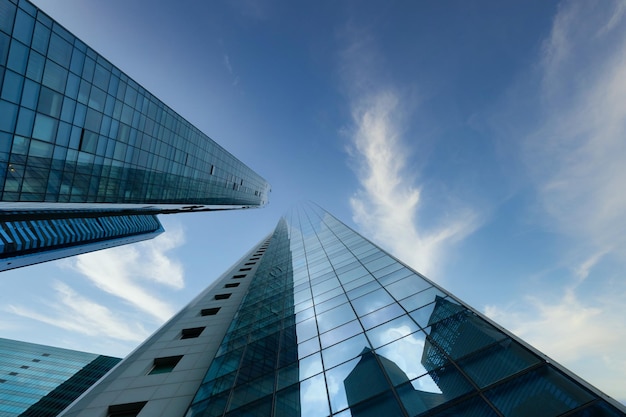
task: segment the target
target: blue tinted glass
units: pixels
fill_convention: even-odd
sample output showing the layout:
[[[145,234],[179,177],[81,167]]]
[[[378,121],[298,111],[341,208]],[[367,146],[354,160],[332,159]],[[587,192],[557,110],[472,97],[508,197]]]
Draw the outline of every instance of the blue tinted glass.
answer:
[[[66,70],[52,61],[48,60],[46,64],[42,81],[43,84],[61,93],[65,91],[66,82],[67,76],[67,70]]]
[[[13,37],[19,40],[25,44],[30,46],[35,19],[29,15],[19,8],[16,17],[14,29],[13,33]]]
[[[6,65],[8,54],[10,42],[10,37],[0,32],[0,66],[2,66]]]
[[[0,113],[3,117],[0,117],[0,130],[6,131],[11,133],[14,131],[18,108],[17,105],[1,100],[0,101]]]
[[[15,5],[8,1],[0,2],[0,29],[8,34],[11,34],[15,15],[17,9]]]
[[[41,23],[37,22],[35,26],[33,38],[32,43],[32,48],[42,54],[47,55],[48,43],[50,35],[50,30]]]
[[[24,79],[21,75],[17,74],[12,71],[6,71],[2,88],[1,98],[5,100],[10,101],[14,103],[19,103],[21,98],[23,81]]]
[[[33,111],[24,108],[20,109],[16,127],[16,134],[26,136],[31,136],[32,132],[35,114]]]
[[[56,33],[52,33],[50,40],[48,52],[48,58],[51,59],[62,66],[68,68],[70,63],[70,59],[72,54],[72,47],[67,41],[63,39]]]
[[[56,134],[57,121],[54,119],[47,116],[41,114],[37,114],[36,116],[34,128],[33,133],[34,138],[50,142],[54,141]]]
[[[28,49],[26,46],[14,39],[11,43],[9,54],[8,58],[7,67],[21,74],[25,74],[28,57]]]
[[[44,70],[45,63],[45,59],[43,55],[41,55],[37,52],[31,51],[29,59],[28,64],[26,75],[29,78],[38,82],[40,82],[42,78]]]
[[[35,110],[38,102],[39,92],[40,85],[26,78],[24,85],[22,96],[21,105],[24,107]]]

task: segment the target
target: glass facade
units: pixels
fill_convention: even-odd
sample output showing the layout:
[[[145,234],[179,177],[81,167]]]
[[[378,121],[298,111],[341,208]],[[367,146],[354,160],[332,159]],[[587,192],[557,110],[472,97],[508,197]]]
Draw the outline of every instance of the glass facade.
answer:
[[[0,217],[0,271],[88,252],[153,238],[164,231],[156,215],[139,215],[99,216],[85,217],[86,213],[79,217],[61,217],[73,215],[75,213],[39,213],[10,212]]]
[[[0,339],[0,417],[54,417],[121,360],[111,357],[5,339]]]
[[[0,7],[0,201],[18,203],[10,207],[32,207],[31,203],[63,204],[84,209],[90,204],[101,207],[153,207],[185,209],[204,209],[219,206],[229,208],[265,205],[270,187],[266,181],[183,118],[29,2],[22,0],[2,0]]]
[[[392,257],[315,205],[307,204],[295,208],[279,222],[247,291],[187,412],[185,417],[240,416],[331,416],[506,416],[625,416],[624,407],[593,388],[518,339],[489,321],[433,283]]]

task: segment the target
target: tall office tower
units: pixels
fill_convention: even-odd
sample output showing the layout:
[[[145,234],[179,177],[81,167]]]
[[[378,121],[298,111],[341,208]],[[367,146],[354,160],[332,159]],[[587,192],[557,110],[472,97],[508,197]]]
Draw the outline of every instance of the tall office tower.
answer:
[[[75,219],[69,228],[91,225],[105,234],[108,225],[127,221],[111,217],[258,207],[267,203],[269,183],[92,49],[26,0],[1,0],[0,7],[0,228],[0,245],[43,251],[47,249],[45,235],[69,218]],[[126,229],[110,234],[116,238],[128,236]],[[43,216],[51,222],[45,227],[37,223]],[[132,221],[137,224],[159,220],[144,218]],[[72,254],[80,247],[74,240]],[[76,240],[84,234],[75,233]]]
[[[188,417],[231,416],[377,416],[464,416],[479,417],[626,416],[624,406],[611,399],[388,254],[313,204],[300,206],[281,219],[275,231],[236,264],[61,415],[65,417],[91,416]]]
[[[121,360],[117,358],[0,338],[0,417],[54,417]]]

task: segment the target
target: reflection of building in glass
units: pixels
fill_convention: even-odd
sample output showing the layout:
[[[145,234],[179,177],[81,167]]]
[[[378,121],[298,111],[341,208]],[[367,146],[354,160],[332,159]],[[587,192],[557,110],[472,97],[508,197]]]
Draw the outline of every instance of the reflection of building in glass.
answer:
[[[54,417],[120,361],[116,358],[12,340],[0,339],[0,414],[4,417]]]
[[[0,260],[0,270],[70,255],[129,242],[127,230],[121,229],[108,233],[107,225],[128,221],[128,216],[143,215],[132,223],[158,222],[154,214],[258,207],[267,203],[269,186],[265,180],[141,86],[29,2],[5,0],[0,3]],[[156,229],[133,231],[134,241],[143,233],[143,239],[150,238]],[[64,251],[68,233],[72,235],[72,249]],[[49,249],[48,256],[31,256],[35,248],[39,254]],[[65,230],[58,230],[65,223],[73,223]],[[91,244],[89,249],[82,247],[79,242]]]
[[[606,397],[498,327],[313,204],[305,204],[293,209],[280,221],[275,231],[126,359],[120,365],[62,415],[66,417],[102,415],[118,410],[132,410],[127,415],[150,416],[342,416],[396,415],[401,416],[625,416],[624,407]]]

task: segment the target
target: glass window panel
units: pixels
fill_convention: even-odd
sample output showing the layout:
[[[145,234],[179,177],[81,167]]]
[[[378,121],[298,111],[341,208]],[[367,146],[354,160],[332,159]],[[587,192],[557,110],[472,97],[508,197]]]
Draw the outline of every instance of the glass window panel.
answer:
[[[360,358],[358,358],[326,371],[326,378],[329,397],[330,397],[331,409],[333,413],[340,411],[348,407],[348,402],[344,385],[344,381],[357,364]]]
[[[496,417],[499,415],[479,396],[474,396],[467,400],[466,400],[450,408],[447,408],[440,412],[436,412],[433,414],[429,414],[429,416],[436,417],[456,417],[460,416],[467,417]]]
[[[459,361],[459,365],[476,383],[479,387],[483,388],[491,384],[525,369],[540,362],[540,359],[517,343],[509,339],[505,339],[489,348],[478,352],[465,359]]]
[[[409,295],[418,293],[426,289],[431,286],[428,282],[415,275],[412,275],[408,277],[387,285],[385,287],[390,294],[398,300],[405,298]]]
[[[370,271],[372,272],[377,271],[381,269],[390,265],[395,264],[398,262],[396,261],[390,257],[385,255],[385,256],[380,257],[372,261],[365,263],[365,267]]]
[[[378,281],[384,286],[397,281],[408,276],[415,275],[414,273],[407,268],[403,267],[399,269],[378,278]]]
[[[27,62],[28,62],[28,55],[29,49],[23,44],[16,40],[12,40],[10,49],[8,57],[7,67],[21,74],[25,74]]]
[[[319,329],[320,333],[322,333],[346,323],[355,319],[356,319],[356,315],[349,304],[344,304],[340,306],[323,313],[317,315],[317,322]]]
[[[326,385],[324,375],[320,374],[312,378],[310,378],[302,382],[300,386],[300,393],[301,415],[309,417],[326,417],[329,413],[328,400],[326,390]]]
[[[85,128],[94,132],[100,132],[100,127],[102,116],[102,114],[93,109],[89,108],[87,110],[84,126]]]
[[[414,294],[400,301],[400,304],[408,311],[412,311],[416,309],[420,308],[436,300],[437,297],[442,298],[447,295],[442,292],[434,287],[428,289],[416,294]]]
[[[95,62],[92,58],[87,57],[84,63],[82,78],[89,82],[92,82],[94,70],[95,70]]]
[[[446,298],[446,302],[444,305],[441,301],[437,302],[438,298],[431,303],[410,313],[411,317],[424,329],[435,322],[465,310],[463,307],[453,302],[453,300]],[[437,313],[433,315],[436,306],[437,308]],[[447,309],[443,306],[449,307]]]
[[[551,417],[559,415],[575,408],[593,399],[588,392],[563,375],[548,366],[522,375],[510,381],[485,392],[486,397],[506,416],[526,415],[536,417]]]
[[[50,35],[50,30],[41,23],[37,22],[35,26],[33,38],[32,43],[32,48],[42,54],[47,55],[48,43]]]
[[[69,97],[65,97],[62,109],[61,116],[61,120],[70,123],[73,121],[76,102],[70,98]]]
[[[319,303],[315,305],[315,310],[318,314],[326,311],[345,303],[349,301],[345,294],[340,294],[326,301]]]
[[[307,340],[312,337],[317,336],[317,328],[315,318],[311,318],[303,321],[297,324],[296,325],[296,329],[297,339],[299,342]]]
[[[407,316],[401,316],[387,323],[369,330],[366,333],[371,342],[373,347],[378,347],[397,339],[402,338],[420,329],[411,318]],[[423,337],[420,334],[419,337]]]
[[[10,37],[0,32],[0,66],[5,66],[7,60],[10,42]]]
[[[355,335],[364,332],[362,328],[357,319],[320,335],[320,339],[323,349]]]
[[[351,301],[352,305],[359,316],[362,316],[381,308],[394,302],[393,298],[382,288],[356,299]]]
[[[315,296],[314,300],[315,300],[315,304],[322,303],[344,293],[343,289],[339,287],[338,287],[319,295]]]
[[[420,331],[409,334],[402,338],[377,349],[376,350],[377,355],[393,363],[401,372],[389,376],[393,384],[398,385],[425,374],[428,371],[423,363],[423,358],[426,347],[430,348],[431,345],[426,341],[426,337],[424,333]]]
[[[43,87],[40,92],[39,101],[37,109],[38,112],[57,118],[60,116],[63,100],[63,96],[60,94],[49,89],[50,88]]]
[[[48,158],[52,157],[53,150],[54,146],[52,144],[36,140],[32,140],[30,146],[29,155],[35,157],[39,157]]]
[[[80,76],[82,74],[85,57],[84,53],[77,49],[74,49],[73,52],[70,66],[70,70],[71,72]]]
[[[45,64],[45,57],[35,52],[31,52],[28,62],[27,73],[26,71],[26,76],[34,81],[41,82],[43,76]]]
[[[319,342],[317,338],[312,338],[298,345],[298,357],[303,358],[307,356],[320,350]]]
[[[359,358],[355,366],[343,380],[343,386],[345,389],[347,402],[353,413],[359,412],[359,415],[385,416],[390,415],[403,415],[400,413],[394,413],[390,411],[385,401],[380,401],[383,399],[377,396],[382,393],[391,393],[391,388],[388,382],[388,377],[382,369],[388,368],[386,361],[379,358],[369,349],[364,349]],[[377,414],[373,414],[365,407],[359,408],[358,405],[369,399],[375,399],[375,404],[384,405],[383,409]]]
[[[103,111],[106,98],[106,93],[98,88],[92,88],[89,99],[88,105],[96,110]]]
[[[28,153],[28,149],[30,144],[30,139],[23,137],[16,136],[13,140],[12,153],[15,154],[25,155]]]
[[[19,8],[15,20],[15,24],[13,33],[13,37],[19,40],[25,44],[30,46],[35,19]]]
[[[85,104],[89,103],[88,102],[91,88],[91,84],[85,80],[81,80],[77,99],[80,103]]]
[[[347,296],[352,300],[371,292],[382,287],[380,285],[377,281],[373,280],[352,290],[348,291]]]
[[[1,30],[9,34],[12,33],[14,19],[17,8],[15,5],[10,2],[5,1],[0,3],[0,30]]]
[[[360,317],[360,319],[365,329],[369,329],[391,320],[405,313],[405,312],[397,303],[393,303],[376,311],[364,316]]]
[[[39,92],[39,88],[40,88],[39,84],[32,81],[26,78],[24,85],[22,95],[21,106],[34,110],[35,110],[38,103]]]
[[[62,93],[65,89],[66,84],[67,72],[64,68],[49,60],[47,60],[43,76],[42,83],[47,86],[53,89]]]
[[[276,393],[274,416],[281,417],[300,416],[300,400],[299,385],[294,385]]]
[[[64,67],[69,67],[72,51],[72,47],[67,41],[63,39],[56,33],[52,33],[50,40],[48,52],[48,58],[52,59],[57,63]]]
[[[281,389],[299,382],[299,363],[297,362],[288,366],[278,369],[277,385],[277,389]]]
[[[323,371],[322,360],[319,351],[299,361],[299,376],[300,380],[306,379]]]
[[[623,417],[624,414],[602,400],[592,405],[572,414],[568,414],[568,417]]]
[[[403,404],[410,415],[418,415],[438,405],[445,403],[471,391],[472,387],[458,372],[453,366],[440,368],[412,381],[397,387],[397,391]]]
[[[363,334],[359,334],[357,335],[323,350],[322,353],[325,368],[328,369],[359,356],[365,349],[369,349],[370,346],[367,340]]]
[[[22,89],[24,78],[20,75],[12,71],[6,71],[3,85],[1,93],[1,98],[5,100],[10,101],[17,104],[20,103],[22,93]]]
[[[35,120],[33,135],[34,138],[50,142],[53,142],[56,135],[57,121],[54,119],[47,116],[41,114],[37,114]]]
[[[108,89],[109,83],[110,72],[100,65],[98,63],[95,68],[94,77],[93,82],[96,86],[105,91]]]
[[[17,123],[15,132],[19,135],[28,136],[30,137],[32,135],[33,123],[34,125],[35,112],[32,111],[25,108],[20,109]]]
[[[360,265],[355,268],[352,268],[344,272],[338,273],[338,277],[342,284],[346,285],[345,284],[356,279],[364,276],[369,274],[367,270]]]

